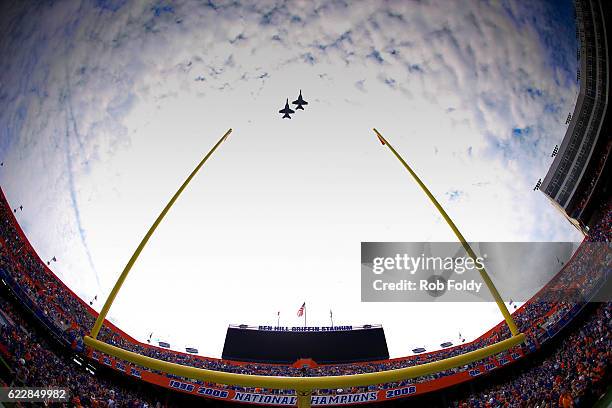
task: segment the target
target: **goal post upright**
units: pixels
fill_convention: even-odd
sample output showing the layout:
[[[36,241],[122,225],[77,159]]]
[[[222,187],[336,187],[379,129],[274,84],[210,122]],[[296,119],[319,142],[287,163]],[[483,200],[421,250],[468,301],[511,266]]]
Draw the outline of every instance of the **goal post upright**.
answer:
[[[476,259],[476,255],[469,244],[465,239],[453,221],[430,191],[417,175],[402,157],[393,147],[381,134],[376,128],[372,128],[383,145],[386,145],[406,169],[428,197],[432,203],[437,209],[461,243],[464,249],[467,253],[474,261],[477,266],[479,264]],[[487,287],[491,293],[513,336],[518,335],[519,331],[500,294],[483,266],[477,268],[480,274]]]
[[[202,167],[209,158],[223,141],[225,141],[232,131],[231,127],[217,142],[195,168],[172,197],[159,215],[146,234],[129,260],[115,284],[105,302],[90,332],[90,337],[96,339],[107,315],[107,314],[130,271],[143,249],[156,229],[177,199],[189,183]]]

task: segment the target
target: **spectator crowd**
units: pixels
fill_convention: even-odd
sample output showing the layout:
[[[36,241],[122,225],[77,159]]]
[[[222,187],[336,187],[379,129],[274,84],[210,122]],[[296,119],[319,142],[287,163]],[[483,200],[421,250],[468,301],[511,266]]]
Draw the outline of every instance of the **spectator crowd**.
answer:
[[[23,386],[53,388],[68,388],[69,400],[65,406],[82,407],[123,407],[136,408],[161,407],[161,403],[152,401],[147,395],[142,395],[134,389],[120,387],[104,377],[92,375],[64,354],[55,352],[47,339],[48,335],[40,334],[18,310],[5,297],[0,297],[0,342],[2,355],[8,361],[13,372],[15,386]]]
[[[528,406],[535,401],[545,400],[569,406],[579,405],[586,392],[607,377],[610,360],[610,304],[605,303],[586,321],[578,334],[573,334],[563,341],[554,357],[528,372],[521,374],[513,381],[472,396],[456,406],[480,406],[484,407],[513,406],[511,402],[519,400]],[[534,297],[515,312],[513,316],[520,330],[527,335],[527,343],[520,347],[523,354],[534,351],[551,338],[580,311],[607,279],[612,261],[609,243],[612,236],[612,209],[608,203],[600,221],[593,228],[570,262]],[[36,310],[49,327],[76,353],[87,353],[81,339],[92,326],[96,316],[95,312],[65,286],[38,257],[19,228],[6,201],[0,202],[0,269],[11,287],[24,294],[23,300]],[[366,373],[413,366],[454,356],[484,347],[511,336],[507,325],[502,321],[489,332],[472,342],[441,350],[397,359],[375,362],[329,365],[301,368],[290,365],[243,363],[210,358],[173,351],[138,342],[107,323],[102,329],[98,338],[107,343],[151,357],[179,364],[227,372],[276,376],[321,376]],[[45,338],[27,329],[26,320],[14,313],[7,299],[2,299],[2,308],[17,325],[5,325],[0,328],[0,346],[7,350],[13,368],[24,384],[68,384],[74,388],[73,393],[86,401],[83,406],[153,406],[152,402],[127,390],[120,390],[103,379],[67,369],[65,361],[47,348]],[[339,390],[318,390],[319,394],[342,393],[377,390],[424,382],[465,371],[514,351],[510,350],[484,360],[442,372],[401,382]],[[279,393],[271,390],[257,390],[261,392]],[[255,391],[238,387],[229,388]]]

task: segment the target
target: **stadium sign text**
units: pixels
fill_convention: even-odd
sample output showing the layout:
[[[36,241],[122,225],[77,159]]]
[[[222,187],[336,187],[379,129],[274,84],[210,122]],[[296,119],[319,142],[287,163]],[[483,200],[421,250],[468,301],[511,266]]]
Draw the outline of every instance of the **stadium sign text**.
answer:
[[[264,331],[287,332],[319,332],[342,331],[349,331],[353,330],[353,326],[334,326],[312,327],[307,326],[305,327],[296,326],[298,327],[278,326],[258,326],[258,330]]]

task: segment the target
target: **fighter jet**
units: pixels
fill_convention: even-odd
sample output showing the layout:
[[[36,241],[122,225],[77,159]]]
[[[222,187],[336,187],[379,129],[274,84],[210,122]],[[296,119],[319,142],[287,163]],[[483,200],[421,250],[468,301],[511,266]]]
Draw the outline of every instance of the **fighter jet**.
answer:
[[[296,100],[291,103],[297,105],[296,109],[304,110],[303,106],[308,104],[308,102],[303,99],[302,96],[301,89],[297,100]]]
[[[288,99],[287,97],[286,102],[284,109],[279,110],[279,113],[283,113],[282,119],[283,118],[287,118],[291,119],[290,113],[291,114],[295,113],[295,111],[291,110],[288,104]]]

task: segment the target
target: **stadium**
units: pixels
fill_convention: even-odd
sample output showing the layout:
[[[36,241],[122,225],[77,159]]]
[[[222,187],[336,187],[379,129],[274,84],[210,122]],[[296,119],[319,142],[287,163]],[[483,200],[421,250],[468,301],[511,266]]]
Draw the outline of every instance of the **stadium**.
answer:
[[[438,146],[433,154],[409,150],[412,143],[394,132],[402,130],[388,125],[390,130],[365,129],[369,138],[359,148],[345,147],[328,135],[338,131],[334,123],[322,121],[330,130],[322,130],[319,125],[310,125],[304,133],[317,132],[311,142],[273,139],[273,143],[260,148],[252,137],[241,145],[241,126],[172,151],[167,139],[112,143],[112,151],[122,156],[135,178],[123,182],[117,166],[102,164],[99,171],[91,164],[106,154],[97,142],[92,154],[88,149],[85,128],[94,111],[101,110],[97,98],[68,103],[67,111],[50,109],[60,125],[50,119],[40,119],[47,112],[42,100],[27,106],[25,94],[37,96],[54,91],[37,85],[40,70],[47,72],[45,77],[51,83],[60,80],[49,74],[53,69],[30,70],[37,62],[24,58],[25,64],[11,63],[18,60],[26,34],[51,27],[30,44],[33,55],[42,50],[57,50],[48,44],[39,49],[34,44],[58,31],[67,38],[87,24],[74,22],[70,27],[60,20],[68,14],[69,3],[25,5],[25,2],[7,2],[2,18],[0,50],[4,56],[0,100],[5,112],[0,117],[3,129],[0,151],[0,406],[175,407],[197,405],[226,407],[255,406],[602,407],[612,406],[612,179],[609,157],[612,146],[610,117],[608,109],[612,4],[603,0],[575,0],[570,6],[575,24],[576,68],[564,107],[572,105],[566,119],[564,111],[545,102],[536,116],[550,114],[565,125],[551,125],[551,139],[559,142],[545,159],[534,154],[534,168],[546,171],[528,192],[513,197],[537,197],[504,203],[505,190],[486,190],[493,208],[485,211],[484,206],[462,214],[460,189],[445,193],[439,188],[439,177],[465,179],[467,184],[480,180],[452,167],[456,162],[449,158],[439,166]],[[300,262],[312,262],[306,256],[282,255],[287,248],[279,243],[291,240],[292,219],[298,220],[305,238],[292,246],[316,259],[319,248],[305,245],[348,226],[330,220],[343,215],[322,216],[321,226],[330,225],[328,230],[312,233],[306,227],[314,221],[305,214],[309,208],[319,211],[316,201],[308,201],[311,193],[327,193],[321,200],[334,201],[332,190],[315,190],[308,184],[308,175],[315,174],[314,186],[334,182],[325,176],[334,167],[348,166],[342,176],[348,180],[356,173],[351,160],[332,156],[356,156],[360,166],[371,150],[381,154],[376,166],[363,170],[374,177],[368,187],[383,177],[393,191],[416,186],[407,208],[401,192],[380,200],[374,197],[356,210],[382,203],[373,213],[385,212],[380,223],[392,223],[398,218],[408,218],[414,243],[399,242],[406,224],[361,237],[361,279],[353,266],[350,279],[361,284],[351,286],[327,268],[312,286],[323,293],[319,298],[309,292]],[[44,192],[58,188],[59,183],[49,184],[47,176],[54,173],[53,160],[38,155],[35,139],[13,139],[13,133],[46,132],[47,127],[66,126],[65,138],[61,130],[53,132],[51,150],[44,150],[49,157],[65,139],[66,152],[60,151],[73,169],[83,164],[87,169],[81,177],[75,170],[68,177],[71,188],[65,193],[73,205],[90,190],[109,185],[96,199],[82,200],[92,204],[74,205],[74,217],[78,224],[73,234],[66,226],[42,236],[40,232],[59,213],[56,197]],[[519,207],[530,219],[544,222],[531,242],[487,244],[495,235],[479,235],[480,227],[488,233],[514,224],[488,226],[487,215]],[[298,131],[284,126],[295,125],[313,110],[313,115],[336,115],[341,104],[300,91],[294,121],[284,121],[284,116],[259,125],[286,137]],[[137,6],[114,1],[86,2],[76,8],[81,17],[90,6],[97,13],[92,20],[110,18],[129,26],[136,18]],[[237,179],[235,167],[257,175],[257,165],[267,168],[264,174],[273,180],[280,172],[302,177],[288,184],[276,185],[277,194],[248,179],[237,187],[225,186]],[[102,257],[91,256],[88,247],[105,240],[122,250],[99,249],[100,253],[114,254],[111,263],[99,263],[105,267],[122,265],[104,276],[92,274],[77,280],[79,272],[69,273],[79,265],[87,269]],[[223,218],[212,230],[220,231],[214,239],[206,237],[205,225],[189,216],[171,230],[163,226],[182,211],[193,211],[184,202],[199,199],[195,210]],[[178,6],[159,2],[142,8],[155,18],[172,18],[172,29],[187,36],[188,14]],[[145,277],[163,259],[173,258],[161,249],[173,241],[192,267],[205,263],[204,267],[222,273],[182,275],[184,265],[174,260],[156,267],[162,272]],[[205,106],[223,123],[234,115],[235,94],[230,94],[226,100],[211,91],[198,91],[205,101],[211,94],[220,100]],[[124,197],[146,195],[124,215],[101,196],[122,186],[133,193]],[[156,145],[144,153],[156,159],[176,155],[159,173],[139,169],[142,158],[129,153],[150,143]],[[93,89],[92,94],[110,92],[83,80],[58,93],[57,101],[75,100]],[[216,76],[232,70],[239,62],[231,61],[213,73],[194,78],[191,61],[177,69],[182,74],[189,72],[191,87],[216,80]],[[417,290],[410,279],[417,269],[428,269],[426,252],[439,261],[432,268],[441,273],[420,280],[422,296],[410,293]],[[177,339],[185,333],[202,332],[202,338],[214,339],[212,347],[176,347]],[[100,228],[109,223],[110,232],[95,238],[94,227],[84,233],[88,215],[95,220],[94,206],[113,214],[92,223]],[[270,235],[250,235],[254,220],[270,214],[260,209],[280,205],[268,210],[278,218],[266,225]],[[131,126],[117,127],[114,122],[93,122],[91,133],[131,134]],[[511,135],[519,140],[518,149],[533,143],[529,138],[540,130],[515,125]],[[375,71],[380,86],[405,98],[411,91]],[[454,336],[453,319],[468,314],[473,334]],[[529,169],[520,158],[505,167],[513,169],[508,180],[522,186],[521,174]],[[75,234],[85,250],[68,240],[63,256],[51,254],[49,246]],[[392,66],[385,59],[400,52],[387,50],[371,55],[367,47],[369,63]],[[410,121],[390,107],[373,114],[378,119]],[[240,239],[223,228],[242,231],[248,244],[256,247],[252,254],[231,241]],[[272,11],[265,13],[256,30],[266,30],[260,26],[283,25]],[[291,194],[308,203],[291,211],[281,208]],[[312,145],[324,141],[330,145],[333,153],[323,162],[313,158],[324,147]],[[209,2],[207,13],[230,13],[232,5]],[[362,290],[354,306],[340,305],[345,292]],[[114,97],[104,112],[111,117],[127,103]],[[61,262],[69,254],[84,251],[83,261],[62,267]],[[143,30],[156,35],[170,29],[148,20]],[[312,305],[328,297],[336,309],[322,312]],[[147,52],[149,45],[145,40],[118,60],[130,60],[129,53]],[[279,305],[287,299],[297,305],[286,319]],[[286,280],[279,278],[273,263],[282,271],[294,267],[297,272]],[[102,83],[109,82],[111,88],[133,81],[104,76]],[[361,125],[360,115],[349,112],[345,126]],[[200,179],[220,179],[220,188],[197,185]],[[553,247],[544,264],[527,260]],[[312,174],[310,169],[290,170],[292,164],[323,168],[325,172]],[[403,24],[408,17],[386,10],[384,16]],[[167,36],[154,42],[168,48],[181,48]],[[424,75],[432,66],[408,66],[414,75]],[[385,318],[390,309],[406,331],[402,331]],[[234,154],[241,164],[214,169]],[[268,115],[263,102],[258,103],[251,118]],[[489,259],[484,254],[498,248],[511,254]],[[580,236],[580,243],[553,242],[559,237]],[[231,48],[250,37],[248,34],[232,35]],[[330,214],[339,208],[326,203],[318,214]],[[129,68],[147,64],[131,61],[120,67],[128,75]],[[425,162],[437,162],[440,173],[430,173]],[[129,42],[133,32],[120,35],[114,44]],[[530,99],[548,92],[528,87]],[[354,48],[359,43],[355,29],[347,42]],[[152,336],[182,326],[180,334]],[[315,15],[325,15],[333,6],[319,6]],[[100,32],[87,32],[87,37],[101,43]],[[318,47],[322,54],[327,48],[345,51],[344,45]],[[224,244],[232,249],[217,256],[214,251]],[[303,156],[278,157],[303,148]],[[240,210],[239,203],[250,202],[255,210]],[[364,90],[364,81],[353,84],[357,95]],[[452,23],[434,35],[450,35]],[[146,94],[133,97],[135,106],[146,100]],[[298,10],[287,25],[301,23]],[[272,197],[259,203],[258,189]],[[175,231],[180,238],[155,238]],[[135,118],[137,122],[155,121],[158,110],[149,119]],[[93,173],[100,176],[89,184],[83,181]],[[363,112],[375,111],[376,105],[363,105]],[[436,343],[422,347],[421,337]],[[203,156],[194,146],[211,149]],[[348,219],[353,210],[339,207]],[[365,4],[353,5],[353,10],[366,10]],[[504,145],[504,154],[509,155],[513,145]],[[212,357],[206,352],[213,347],[219,357]],[[313,75],[313,81],[325,80],[323,74]],[[143,190],[131,182],[143,179]],[[403,308],[403,302],[414,302],[414,308]],[[149,199],[165,200],[165,208]],[[249,130],[251,119],[239,123]],[[428,211],[437,214],[420,222]],[[528,247],[525,259],[516,254]],[[321,55],[301,57],[322,61]],[[479,245],[471,235],[484,236]],[[416,338],[409,346],[406,332]],[[306,185],[306,196],[295,192]],[[543,207],[549,213],[530,214]],[[62,62],[60,76],[69,71]],[[485,199],[471,190],[474,200]],[[75,41],[61,40],[75,49]],[[140,211],[143,202],[153,209]],[[182,112],[186,101],[176,102]],[[328,264],[333,265],[335,255],[329,255]],[[68,52],[61,59],[77,58]],[[530,276],[521,286],[515,281]],[[287,6],[275,6],[271,10],[284,10]],[[512,2],[506,9],[521,8]],[[553,215],[558,224],[547,224]],[[172,60],[172,54],[156,58]],[[390,164],[384,169],[378,168],[381,162]],[[38,206],[31,216],[27,208]],[[259,293],[260,284],[270,290]],[[560,77],[551,82],[561,87]],[[461,143],[443,138],[442,143]],[[232,226],[217,227],[227,220]],[[242,272],[243,264],[254,268]],[[139,269],[139,256],[146,265]],[[326,106],[317,114],[317,104]],[[390,307],[377,309],[378,302]],[[173,89],[162,100],[173,97]],[[423,212],[412,201],[423,204]],[[123,121],[129,114],[116,115]],[[153,252],[156,260],[146,260]]]

